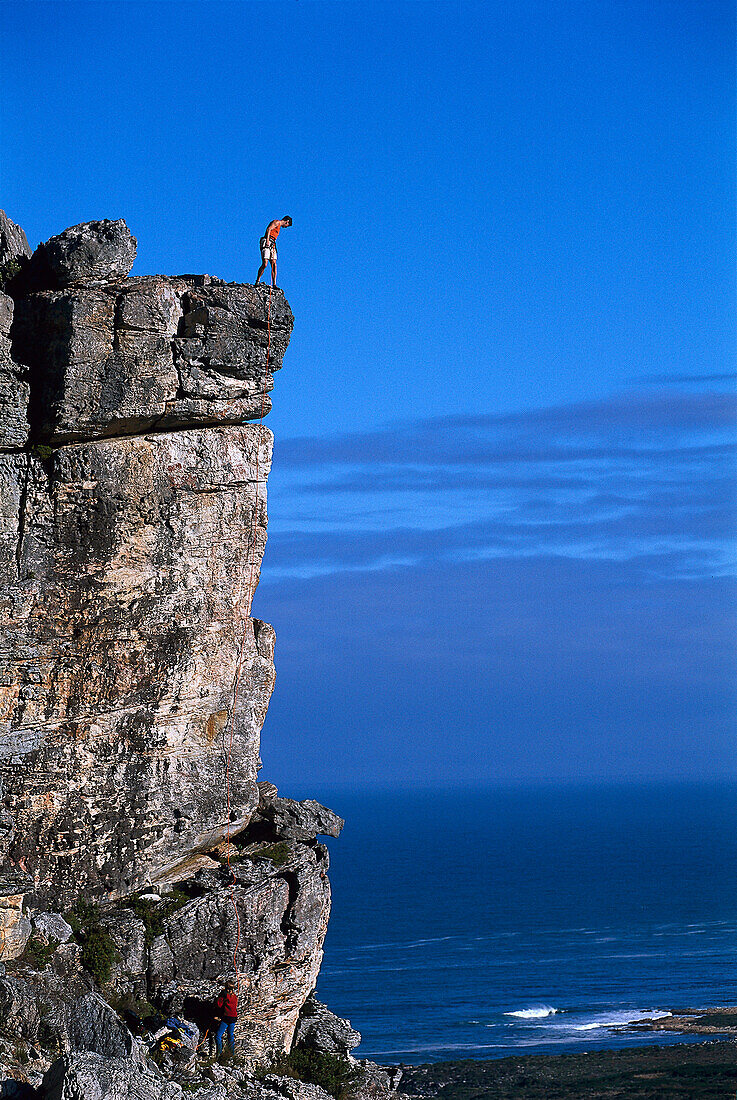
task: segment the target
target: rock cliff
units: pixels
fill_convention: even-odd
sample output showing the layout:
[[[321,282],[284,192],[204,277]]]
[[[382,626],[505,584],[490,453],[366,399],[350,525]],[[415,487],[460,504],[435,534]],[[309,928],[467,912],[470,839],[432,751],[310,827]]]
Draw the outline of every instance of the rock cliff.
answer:
[[[290,338],[293,317],[282,292],[193,275],[129,277],[137,246],[123,220],[94,222],[70,228],[31,253],[23,231],[0,216],[0,458],[0,1058],[25,1043],[33,1096],[181,1095],[145,1058],[146,1050],[107,1004],[140,1006],[212,1025],[211,1003],[226,977],[237,976],[241,1004],[237,1033],[244,1071],[287,1054],[302,1012],[306,1050],[325,1034],[328,1055],[345,1034],[355,1046],[356,1034],[324,1008],[304,1007],[317,979],[330,906],[327,851],[317,835],[338,836],[343,821],[320,804],[280,798],[274,785],[258,782],[260,733],[274,683],[274,630],[250,615],[266,540],[266,483],[272,455],[272,435],[260,422]],[[303,1100],[296,1086],[247,1086],[251,1100],[273,1092]],[[223,1096],[236,1085],[217,1078]]]
[[[266,482],[271,460],[272,435],[264,426],[246,423],[269,409],[268,392],[289,340],[293,318],[282,292],[229,284],[204,276],[125,278],[135,256],[135,242],[122,221],[76,226],[41,246],[11,283],[14,296],[1,299],[5,328],[0,481],[3,499],[0,605],[3,642],[0,663],[0,777],[6,821],[3,855],[33,876],[29,893],[38,904],[66,906],[81,894],[111,900],[146,884],[170,880],[183,860],[213,848],[226,835],[225,758],[232,726],[231,831],[245,827],[258,802],[259,735],[274,682],[272,627],[248,617],[266,540]],[[240,665],[238,703],[231,713],[236,666]]]

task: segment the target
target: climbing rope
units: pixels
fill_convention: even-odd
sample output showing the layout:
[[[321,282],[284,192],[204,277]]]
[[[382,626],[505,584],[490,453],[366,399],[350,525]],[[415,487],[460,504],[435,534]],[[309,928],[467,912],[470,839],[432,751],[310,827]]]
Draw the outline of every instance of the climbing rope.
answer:
[[[227,816],[226,851],[226,864],[231,877],[229,885],[230,897],[236,922],[237,931],[236,942],[233,953],[233,965],[236,975],[236,990],[240,993],[240,973],[237,962],[237,957],[241,935],[240,919],[235,899],[234,887],[237,882],[230,863],[231,835],[231,779],[230,775],[234,734],[235,715],[238,698],[246,637],[251,615],[252,596],[249,603],[247,620],[243,630],[234,677],[233,692],[226,764],[226,812]],[[269,294],[267,318],[267,340],[266,365],[258,424],[259,431],[256,445],[255,468],[255,489],[253,531],[249,547],[249,576],[247,592],[252,592],[257,553],[256,545],[257,541],[259,510],[259,467],[262,438],[261,430],[265,409],[268,375],[270,362],[272,287],[269,285]],[[239,585],[236,608],[240,605],[242,591],[239,579]]]

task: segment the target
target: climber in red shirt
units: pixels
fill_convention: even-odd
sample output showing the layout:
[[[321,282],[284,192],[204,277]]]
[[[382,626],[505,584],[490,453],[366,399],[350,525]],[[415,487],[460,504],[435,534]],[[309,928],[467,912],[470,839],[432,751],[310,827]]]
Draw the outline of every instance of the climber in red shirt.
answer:
[[[238,997],[235,991],[235,984],[229,980],[218,998],[215,1018],[220,1020],[215,1039],[218,1058],[222,1053],[222,1041],[227,1029],[229,1043],[233,1054],[235,1053],[235,1041],[234,1028],[238,1013]]]
[[[277,253],[276,240],[281,229],[292,225],[292,217],[287,216],[283,218],[271,221],[268,225],[264,235],[260,241],[260,247],[262,262],[254,285],[258,285],[262,274],[265,270],[267,262],[271,264],[272,287],[276,286]]]

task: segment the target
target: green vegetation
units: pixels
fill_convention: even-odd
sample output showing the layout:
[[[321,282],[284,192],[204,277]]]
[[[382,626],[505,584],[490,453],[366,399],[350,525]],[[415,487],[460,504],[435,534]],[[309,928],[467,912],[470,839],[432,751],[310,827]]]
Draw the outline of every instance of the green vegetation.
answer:
[[[101,986],[109,979],[113,965],[117,957],[117,953],[113,942],[109,934],[100,928],[90,930],[86,936],[83,946],[81,960],[84,967]]]
[[[14,1056],[19,1065],[27,1065],[30,1060],[27,1046],[18,1044],[14,1049]]]
[[[22,961],[36,970],[44,970],[49,963],[52,956],[59,945],[59,941],[52,938],[46,943],[34,932],[28,940],[22,957]]]
[[[0,265],[0,289],[5,290],[6,285],[21,271],[21,263],[16,259],[10,259]]]
[[[47,461],[53,455],[53,447],[43,444],[33,444],[30,449],[32,453],[38,457],[43,462]]]
[[[79,900],[65,918],[73,929],[75,939],[82,947],[81,961],[83,966],[98,983],[102,986],[109,978],[118,954],[110,934],[100,927],[100,914],[98,905]]]
[[[151,946],[157,936],[163,933],[166,918],[192,900],[190,895],[180,890],[174,890],[171,894],[163,896],[160,902],[149,901],[141,898],[134,898],[126,903],[126,907],[132,910],[145,926],[145,941],[147,946]]]
[[[257,859],[268,859],[276,866],[281,866],[290,861],[291,855],[289,845],[285,842],[281,841],[276,843],[269,844],[259,849],[253,853],[253,857]]]
[[[337,1099],[359,1077],[360,1071],[340,1056],[302,1048],[295,1048],[289,1055],[279,1059],[260,1074],[272,1073],[281,1076],[288,1076],[306,1083],[317,1085]]]
[[[124,994],[126,995],[109,997],[108,1002],[115,1010],[119,1015],[125,1012],[129,1012],[133,1013],[142,1021],[144,1021],[156,1013],[155,1007],[148,1001],[129,993]]]

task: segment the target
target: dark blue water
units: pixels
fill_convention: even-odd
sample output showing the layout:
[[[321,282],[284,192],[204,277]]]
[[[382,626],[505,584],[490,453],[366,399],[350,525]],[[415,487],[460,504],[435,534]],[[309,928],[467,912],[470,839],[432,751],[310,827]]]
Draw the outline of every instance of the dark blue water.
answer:
[[[737,1003],[737,789],[733,786],[682,786],[496,790],[362,794],[322,791],[317,794],[348,820],[342,837],[330,843],[334,907],[317,994],[363,1033],[359,1056],[410,1063],[462,1057],[499,1057],[514,1053],[560,1052],[669,1041],[668,1034],[644,1035],[610,1028],[652,1013]]]

